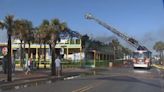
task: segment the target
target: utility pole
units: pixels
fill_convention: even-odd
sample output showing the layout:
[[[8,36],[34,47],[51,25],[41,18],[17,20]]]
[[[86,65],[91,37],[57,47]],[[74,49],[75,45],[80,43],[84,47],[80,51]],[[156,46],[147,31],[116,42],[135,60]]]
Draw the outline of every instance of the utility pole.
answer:
[[[6,19],[8,22],[8,26],[9,26],[7,30],[8,42],[8,47],[7,45],[8,50],[7,57],[8,58],[7,60],[8,62],[7,61],[8,65],[7,63],[8,68],[8,72],[7,81],[11,82],[12,80],[12,72],[11,61],[12,63],[11,58],[11,35],[13,23],[13,16],[7,16]]]
[[[12,81],[12,73],[11,60],[11,30],[10,27],[7,33],[9,34],[7,34],[8,36],[8,52],[7,56],[8,60],[7,59],[8,65],[8,72],[7,81],[11,81],[10,82]]]
[[[0,21],[0,29],[1,29],[5,28],[7,31],[8,42],[7,49],[8,53],[7,51],[7,58],[6,56],[7,61],[5,63],[7,64],[7,68],[5,67],[7,70],[7,81],[11,82],[12,80],[12,74],[11,59],[11,33],[13,29],[13,23],[14,21],[13,20],[14,16],[10,15],[5,17],[5,21],[3,22],[4,21]]]

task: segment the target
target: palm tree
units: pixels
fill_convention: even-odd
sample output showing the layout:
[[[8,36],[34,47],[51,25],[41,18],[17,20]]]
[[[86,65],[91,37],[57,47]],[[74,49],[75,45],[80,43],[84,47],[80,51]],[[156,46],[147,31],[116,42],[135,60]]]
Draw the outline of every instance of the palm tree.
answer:
[[[56,55],[55,54],[55,48],[57,41],[61,40],[60,39],[60,36],[59,36],[61,32],[67,31],[66,30],[66,23],[59,23],[61,22],[57,19],[53,19],[49,22],[48,20],[43,20],[42,24],[40,25],[39,29],[36,34],[37,37],[40,44],[43,43],[44,43],[44,61],[46,61],[46,44],[48,43],[50,48],[52,64],[51,62],[51,75],[56,75],[55,70],[56,72],[55,67],[55,63],[54,63]],[[45,64],[44,66],[46,66]]]
[[[156,50],[156,52],[159,52],[160,60],[161,62],[162,60],[164,64],[164,59],[163,61],[164,55],[164,42],[160,41],[158,41],[158,43],[157,41],[153,47],[154,50]]]
[[[82,47],[84,51],[84,62],[83,60],[84,64],[83,62],[82,65],[83,67],[84,65],[87,60],[87,50],[89,46],[89,37],[86,33],[86,35],[84,35],[81,37],[82,43]]]
[[[158,42],[156,42],[153,48],[155,50],[160,53],[160,56],[162,56],[162,53],[164,49],[164,42],[160,41]]]
[[[21,66],[23,66],[24,58],[25,54],[24,50],[25,52],[24,48],[25,49],[25,45],[27,42],[29,46],[28,51],[28,58],[32,57],[31,56],[31,49],[30,51],[31,47],[30,49],[31,43],[31,41],[34,39],[32,29],[33,29],[32,24],[32,22],[28,20],[24,19],[20,19],[22,20],[17,20],[13,23],[15,23],[15,30],[17,31],[14,31],[14,37],[15,39],[19,39],[21,43],[20,42],[20,46],[21,54],[20,52],[21,56],[20,54],[21,58],[21,61],[20,59],[21,63]],[[24,47],[22,47],[22,43],[24,46]],[[24,45],[23,43],[24,41]]]
[[[123,47],[122,52],[125,54],[123,55],[128,55],[132,54],[132,51],[128,48]]]
[[[89,37],[86,33],[86,35],[84,35],[81,37],[82,41],[82,47],[85,48],[87,44],[88,40],[89,42]]]
[[[27,29],[28,31],[27,26],[27,21],[25,20],[17,20],[13,23],[15,23],[15,29],[16,31],[14,33],[15,38],[20,40],[21,44],[20,42],[20,48],[21,52],[20,55],[21,53],[20,58],[21,58],[20,61],[22,68],[23,66],[24,58],[25,54],[24,56],[24,51],[22,45],[24,40],[24,48],[25,46],[25,40],[27,37]]]
[[[55,54],[55,48],[57,41],[61,40],[60,39],[60,35],[59,37],[60,32],[64,31],[65,28],[63,24],[61,23],[60,22],[58,19],[53,19],[52,18],[51,23],[49,27],[50,42],[51,46],[51,58],[52,62],[51,67],[51,75],[56,75],[56,71],[55,73],[56,69],[56,67],[54,62],[55,60],[56,55]]]
[[[51,66],[51,75],[56,75],[55,70],[56,72],[55,67],[55,63],[54,63],[56,56],[57,52],[56,54],[55,48],[57,41],[60,41],[60,34],[68,33],[72,38],[73,35],[74,37],[76,32],[72,31],[71,32],[69,28],[68,30],[66,23],[65,22],[61,23],[58,19],[53,19],[49,22],[48,20],[44,20],[41,25],[40,24],[39,31],[37,33],[37,38],[38,38],[40,43],[44,43],[44,54],[45,54],[46,50],[45,49],[45,44],[49,44],[51,55],[51,61],[52,59],[51,63],[52,61]],[[45,55],[44,56],[44,61],[46,58],[45,59],[46,55]]]
[[[49,26],[49,21],[47,20],[43,20],[42,25],[41,23],[39,30],[40,28],[39,32],[40,30],[40,35],[41,43],[45,44],[44,45],[44,68],[46,68],[46,45],[50,38],[48,35],[49,33],[48,32],[48,28],[50,25]]]
[[[112,40],[113,50],[113,56],[114,54],[113,58],[114,56],[114,62],[115,60],[117,55],[115,54],[117,54],[117,50],[120,44],[119,43],[118,39],[114,39]]]
[[[10,15],[8,15],[7,17],[6,15],[4,22],[0,22],[0,29],[6,28],[5,29],[7,30],[8,40],[8,44],[7,49],[8,47],[8,52],[7,56],[8,60],[7,59],[8,63],[7,61],[8,69],[8,74],[7,79],[8,81],[12,81],[12,75],[11,62],[11,39],[12,33],[14,29],[13,30],[14,26],[14,16]]]
[[[34,39],[34,36],[32,22],[31,21],[25,20],[26,27],[26,31],[27,30],[25,35],[27,36],[24,36],[28,38],[24,38],[25,44],[27,42],[29,46],[28,47],[28,58],[32,57],[31,56],[31,43]]]
[[[39,68],[40,61],[40,57],[42,45],[41,41],[42,39],[40,38],[42,38],[41,34],[42,34],[38,28],[36,28],[36,30],[35,37],[36,35],[35,42],[41,45],[40,46],[40,47],[38,51],[38,67],[36,68]]]

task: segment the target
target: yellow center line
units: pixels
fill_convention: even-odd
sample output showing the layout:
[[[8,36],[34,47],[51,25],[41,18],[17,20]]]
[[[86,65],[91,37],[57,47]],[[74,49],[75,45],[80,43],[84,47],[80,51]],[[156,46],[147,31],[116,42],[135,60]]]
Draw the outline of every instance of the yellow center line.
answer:
[[[106,81],[97,81],[93,83],[78,89],[71,91],[74,92],[84,92],[98,86],[105,82]]]
[[[85,86],[76,90],[75,90],[71,92],[83,92],[83,90],[90,89],[92,87],[89,85],[87,86]]]
[[[92,87],[93,86],[89,87],[78,92],[84,92],[88,90],[94,88]]]

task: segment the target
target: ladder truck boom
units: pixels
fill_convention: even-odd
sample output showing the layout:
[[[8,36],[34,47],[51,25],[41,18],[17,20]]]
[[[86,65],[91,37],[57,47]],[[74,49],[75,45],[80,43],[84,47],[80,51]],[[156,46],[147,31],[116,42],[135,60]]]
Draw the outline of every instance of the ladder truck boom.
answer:
[[[142,67],[150,69],[151,65],[151,52],[144,46],[140,44],[139,43],[138,41],[131,37],[129,37],[124,34],[120,32],[116,29],[102,21],[96,18],[92,15],[89,13],[85,15],[85,18],[88,19],[96,21],[96,22],[106,28],[113,33],[119,37],[124,40],[137,49],[138,50],[134,51],[132,55],[134,57],[132,58],[133,66],[134,68],[138,67]]]
[[[94,17],[92,14],[88,13],[85,15],[85,17],[86,19],[93,20],[97,22],[99,24],[106,28],[113,33],[119,37],[127,42],[134,47],[138,49],[136,50],[149,50],[147,48],[141,45],[140,45],[138,41],[131,37],[129,37],[124,34],[120,32],[116,29],[102,21]]]

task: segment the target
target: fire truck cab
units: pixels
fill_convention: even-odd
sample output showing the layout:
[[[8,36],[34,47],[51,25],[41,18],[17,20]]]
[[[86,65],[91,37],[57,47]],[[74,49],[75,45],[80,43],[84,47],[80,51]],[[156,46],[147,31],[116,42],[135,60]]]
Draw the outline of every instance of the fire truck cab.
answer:
[[[150,69],[151,65],[151,52],[146,50],[137,50],[133,52],[133,57],[132,62],[133,60],[133,66],[134,68],[139,67]]]

